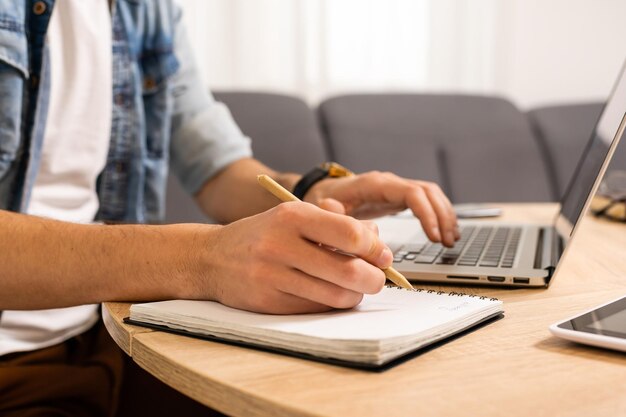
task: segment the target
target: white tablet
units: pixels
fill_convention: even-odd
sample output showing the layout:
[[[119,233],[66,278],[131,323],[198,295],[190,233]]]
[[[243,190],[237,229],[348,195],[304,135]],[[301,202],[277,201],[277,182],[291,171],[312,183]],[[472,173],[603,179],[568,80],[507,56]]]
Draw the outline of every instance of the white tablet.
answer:
[[[573,341],[594,346],[612,349],[626,352],[626,296],[622,296],[621,298],[602,305],[584,313],[571,318],[565,321],[554,324],[549,327],[550,331],[556,336]]]

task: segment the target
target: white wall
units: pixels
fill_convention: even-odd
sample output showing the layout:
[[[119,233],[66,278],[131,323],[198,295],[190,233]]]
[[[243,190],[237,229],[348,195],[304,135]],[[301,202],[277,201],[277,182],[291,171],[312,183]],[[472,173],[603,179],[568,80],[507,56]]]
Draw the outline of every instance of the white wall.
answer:
[[[515,99],[522,107],[555,102],[604,99],[609,92],[626,57],[626,0],[516,0],[506,2],[502,13],[501,28],[504,37],[498,47],[495,77],[496,89]]]
[[[200,66],[207,82],[213,89],[248,89],[278,91],[303,96],[313,103],[329,95],[352,91],[454,91],[505,95],[524,108],[554,103],[605,99],[626,55],[626,0],[179,0],[186,13],[185,18]]]

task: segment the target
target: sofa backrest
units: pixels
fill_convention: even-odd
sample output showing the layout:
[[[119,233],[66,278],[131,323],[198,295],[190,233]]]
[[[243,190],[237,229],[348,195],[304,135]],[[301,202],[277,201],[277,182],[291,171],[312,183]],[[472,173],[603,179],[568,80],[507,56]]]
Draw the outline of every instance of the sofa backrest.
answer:
[[[454,203],[482,201],[504,202],[509,201],[548,201],[554,199],[554,192],[547,178],[548,174],[538,146],[525,116],[510,102],[501,98],[460,95],[388,94],[368,94],[336,97],[323,102],[319,108],[320,118],[331,155],[335,160],[357,171],[375,169],[395,172],[403,176],[437,181]]]
[[[235,120],[244,133],[252,139],[252,147],[255,157],[269,166],[280,171],[303,173],[328,160],[324,142],[314,113],[304,101],[298,98],[278,94],[243,92],[215,92],[214,97],[228,106]]]
[[[235,120],[243,132],[252,139],[252,147],[255,157],[272,168],[282,171],[303,173],[329,159],[318,125],[315,114],[303,100],[286,95],[249,92],[214,92],[215,98],[228,106]],[[189,222],[203,222],[210,221],[196,206],[192,199],[184,192],[176,179],[171,176],[168,180],[168,188],[166,206],[166,223]]]
[[[277,170],[303,173],[323,161],[335,160],[358,172],[376,169],[395,172],[406,177],[437,181],[455,203],[475,201],[558,201],[571,175],[600,112],[602,104],[560,106],[537,109],[524,114],[508,101],[500,98],[461,95],[424,95],[420,94],[354,95],[331,98],[320,104],[317,114],[301,99],[275,94],[240,92],[217,92],[215,98],[227,105],[244,133],[250,137],[256,158]],[[169,178],[166,222],[202,222],[207,220],[174,179]],[[626,144],[622,143],[618,149],[611,168],[626,169]]]

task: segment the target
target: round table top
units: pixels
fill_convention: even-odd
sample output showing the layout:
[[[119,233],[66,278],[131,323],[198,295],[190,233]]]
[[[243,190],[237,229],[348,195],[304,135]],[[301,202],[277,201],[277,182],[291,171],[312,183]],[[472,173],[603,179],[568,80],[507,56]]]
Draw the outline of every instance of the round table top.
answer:
[[[200,402],[229,415],[242,416],[377,416],[440,415],[527,416],[539,412],[543,415],[621,415],[626,413],[626,355],[579,345],[555,338],[547,331],[549,325],[626,293],[626,225],[588,217],[583,222],[559,272],[548,289],[518,289],[415,285],[447,291],[460,291],[499,298],[504,301],[505,318],[381,373],[356,370],[250,349],[176,335],[124,324],[121,320],[128,315],[130,303],[104,303],[103,310],[105,325],[118,345],[142,367],[169,385]],[[499,204],[505,209],[501,220],[550,223],[557,210],[556,204]]]

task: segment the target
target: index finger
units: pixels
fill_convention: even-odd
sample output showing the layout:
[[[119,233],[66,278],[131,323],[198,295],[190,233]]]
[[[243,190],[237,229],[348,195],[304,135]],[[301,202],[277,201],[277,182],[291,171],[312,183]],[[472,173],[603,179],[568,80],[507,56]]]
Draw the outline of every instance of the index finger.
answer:
[[[387,268],[393,263],[393,255],[387,246],[370,227],[355,218],[326,211],[311,205],[307,210],[307,216],[302,223],[300,230],[302,236],[309,240],[333,247],[343,252],[355,255],[380,268]]]
[[[460,237],[458,233],[457,220],[456,214],[451,204],[439,187],[433,184],[423,184],[419,183],[414,186],[423,189],[426,198],[418,202],[431,206],[430,214],[431,213],[430,219],[432,223],[436,222],[441,234],[442,242],[447,246],[453,246],[455,241]],[[420,211],[418,207],[412,205],[415,201],[410,200],[406,203],[412,210],[416,214]]]

